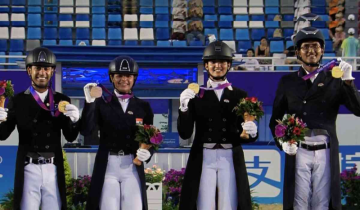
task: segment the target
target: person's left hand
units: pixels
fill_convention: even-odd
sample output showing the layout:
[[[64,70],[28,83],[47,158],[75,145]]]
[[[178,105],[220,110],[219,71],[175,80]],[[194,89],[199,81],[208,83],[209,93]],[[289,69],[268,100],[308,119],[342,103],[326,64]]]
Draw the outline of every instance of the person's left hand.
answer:
[[[149,151],[146,149],[138,149],[136,154],[138,159],[143,162],[149,159],[151,155]]]
[[[242,125],[243,129],[244,130],[245,130],[247,134],[249,134],[252,138],[256,137],[257,133],[257,125],[252,121],[248,121],[246,122]]]
[[[71,104],[67,104],[65,107],[66,113],[65,111],[64,115],[70,118],[73,123],[76,123],[79,119],[79,111],[77,107],[75,105]]]
[[[343,72],[342,80],[353,80],[356,78],[352,77],[352,65],[344,61],[340,58],[338,58],[338,61],[340,61],[339,67]]]

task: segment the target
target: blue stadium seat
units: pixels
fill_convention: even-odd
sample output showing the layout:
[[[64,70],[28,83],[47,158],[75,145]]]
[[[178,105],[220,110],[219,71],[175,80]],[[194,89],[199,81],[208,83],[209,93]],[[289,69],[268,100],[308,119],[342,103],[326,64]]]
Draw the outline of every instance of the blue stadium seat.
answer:
[[[23,61],[23,59],[21,58],[9,58],[8,61],[10,63],[16,63],[18,61]],[[23,55],[23,52],[10,52],[9,55],[19,55],[17,56]],[[12,66],[7,66],[8,69],[16,69],[20,68],[16,65]]]
[[[218,33],[217,28],[205,28],[204,30],[204,34],[205,36],[210,34],[214,34],[217,39],[218,37]]]
[[[104,27],[106,26],[105,21],[105,15],[103,14],[94,14],[96,15],[92,15],[92,27]]]
[[[92,14],[105,14],[105,7],[92,7]]]
[[[265,21],[265,28],[279,28],[279,21]]]
[[[325,7],[326,5],[326,1],[324,0],[312,0],[311,2],[311,6],[320,7]]]
[[[12,5],[15,6],[25,6],[26,4],[25,5],[26,1],[27,0],[12,0]]]
[[[284,42],[282,41],[270,41],[270,53],[283,53],[284,49]]]
[[[312,7],[311,10],[312,13],[317,14],[323,15],[321,14],[326,14],[326,7]]]
[[[325,41],[325,52],[328,53],[332,53],[333,51],[333,45],[332,41]]]
[[[9,16],[10,15],[6,14],[7,15],[7,21],[5,21],[6,19],[3,19],[3,21],[0,21],[0,26],[9,26],[10,25]],[[5,14],[4,15],[5,17]]]
[[[192,40],[194,41],[190,41],[189,46],[203,46],[203,43],[201,41],[197,40]]]
[[[37,26],[41,27],[41,14],[28,14],[27,18],[28,26]]]
[[[13,27],[24,26],[26,25],[25,17],[24,16],[24,21],[11,21],[11,24]],[[13,12],[12,15],[14,14]]]
[[[157,28],[156,31],[156,39],[159,40],[168,40],[170,37],[169,29],[167,28]]]
[[[95,40],[104,40],[106,39],[106,35],[105,28],[93,28],[92,31],[92,39]]]
[[[219,21],[218,24],[219,28],[232,28],[233,26],[233,21]]]
[[[156,15],[156,21],[170,21],[170,19],[169,15]]]
[[[329,15],[318,15],[321,17],[322,21],[330,21],[330,19]]]
[[[235,36],[235,40],[245,40],[249,41],[250,40],[249,33],[249,29],[236,29]]]
[[[249,15],[236,15],[235,20],[238,21],[249,21],[250,20]]]
[[[219,40],[234,40],[234,34],[233,29],[220,29],[220,35]]]
[[[125,46],[137,46],[138,45],[138,41],[134,40],[126,40],[124,43]]]
[[[28,0],[28,6],[41,6],[42,4],[41,5],[41,0]]]
[[[294,19],[294,15],[283,15],[283,21],[293,21]]]
[[[59,28],[59,39],[63,40],[72,39],[72,29],[70,28]]]
[[[109,5],[108,3],[108,7],[107,5],[106,10],[108,14],[117,14],[121,13],[121,7],[117,5]],[[116,3],[116,1],[113,2]]]
[[[140,14],[153,14],[153,7],[141,7],[139,11],[140,11]]]
[[[238,52],[243,54],[247,52],[248,49],[252,48],[251,43],[250,41],[239,41],[238,44]]]
[[[48,45],[56,45],[56,43],[57,45],[56,40],[43,40],[43,45],[47,46]]]
[[[145,7],[153,7],[153,0],[140,0],[140,6]]]
[[[325,21],[312,21],[311,24],[312,27],[319,28],[326,28],[327,26],[327,22]]]
[[[232,9],[233,11],[233,8],[231,7],[218,7],[218,14],[221,15],[232,15],[233,13]]]
[[[76,31],[76,39],[90,39],[89,29],[87,28],[77,28]]]
[[[203,7],[203,14],[206,15],[211,15],[216,14],[215,11],[215,7],[211,6],[207,7]]]
[[[169,7],[155,7],[155,14],[167,14],[168,16],[169,12]]]
[[[44,28],[44,39],[50,40],[57,39],[58,37],[57,32],[57,28]]]
[[[203,23],[203,27],[206,28],[215,28],[216,26],[215,22],[216,24],[216,21],[204,21]]]
[[[121,46],[122,45],[122,41],[118,40],[109,40],[108,45],[113,46]]]
[[[48,13],[57,14],[58,12],[58,7],[54,6],[55,7],[48,6],[44,8],[44,13]]]
[[[76,21],[90,21],[89,15],[82,14],[78,14],[77,16],[76,14]]]
[[[153,28],[153,23],[155,22],[151,21],[140,21],[140,27],[143,28]]]
[[[1,52],[5,52],[8,51],[8,44],[7,40],[0,40],[0,50]]]
[[[294,42],[292,41],[286,41],[286,49],[294,45]]]
[[[58,0],[44,0],[44,5],[55,6],[59,5],[58,4]]]
[[[252,21],[265,21],[265,15],[252,15],[251,18]]]
[[[108,27],[117,27],[121,26],[121,23],[122,19],[121,15],[117,14],[109,14],[108,17]]]
[[[286,28],[288,29],[283,29],[283,37],[287,40],[291,40],[291,37],[294,33],[294,29],[289,28],[291,29]]]
[[[265,7],[265,14],[280,14],[279,7]]]
[[[173,47],[187,47],[187,45],[186,41],[174,41],[173,43]]]
[[[265,37],[265,29],[252,29],[251,32],[251,36],[252,40],[261,40],[262,37]]]
[[[266,19],[269,21],[273,21],[276,15],[274,15],[268,14]]]
[[[167,0],[155,0],[155,6],[158,7],[158,6],[161,7],[169,7],[169,1]]]
[[[92,4],[93,8],[95,6],[105,6],[105,0],[92,0]]]
[[[20,52],[24,51],[24,40],[10,40],[10,52]]]
[[[267,38],[269,39],[273,38],[273,34],[275,30],[274,28],[269,28],[271,29],[267,29]]]
[[[2,57],[0,57],[0,63],[6,63],[6,58]],[[0,55],[5,55],[5,52],[0,52]],[[1,69],[4,69],[4,66],[0,66]]]
[[[253,43],[253,47],[254,51],[260,44],[260,41],[254,41]]]
[[[147,40],[143,40],[142,42],[141,40],[141,45],[144,46],[155,46],[154,41]]]
[[[0,0],[0,5],[3,6],[9,6],[10,5],[10,1],[8,0]]]
[[[28,12],[29,14],[32,13],[42,13],[42,10],[40,6],[29,6],[28,8]],[[1,10],[0,12],[2,12]]]
[[[204,15],[204,20],[207,21],[217,21],[218,20],[217,15]]]
[[[34,28],[30,27],[28,28],[27,29],[27,39],[42,39],[41,32],[41,28],[39,27]]]
[[[232,0],[219,0],[218,2],[218,6],[231,6],[232,8],[233,4]]]
[[[265,0],[265,7],[272,6],[280,7],[279,6],[279,0]]]
[[[58,19],[56,14],[44,14],[44,26],[47,27],[54,27],[58,26]]]
[[[109,28],[108,31],[108,39],[111,40],[121,40],[122,38],[122,29],[120,28]]]
[[[169,28],[169,21],[155,21],[155,28]]]
[[[59,45],[64,46],[72,46],[73,45],[73,41],[71,40],[60,40],[59,43]]]
[[[203,6],[215,6],[215,0],[203,0]]]
[[[0,8],[0,12],[2,13],[6,13],[10,12],[10,10],[8,6],[1,6],[3,4],[0,4],[1,7]],[[1,3],[1,0],[0,1]]]
[[[73,21],[72,16],[71,14],[60,14],[59,17],[59,21]]]
[[[157,41],[157,46],[160,47],[170,47],[171,45],[170,46],[171,42],[169,41]]]
[[[26,7],[21,6],[19,7],[11,7],[11,12],[14,13],[26,13]]]
[[[322,34],[323,33],[325,40],[330,40],[329,31],[329,29],[318,29],[321,30]]]
[[[78,45],[82,42],[86,44],[86,46],[90,46],[90,44],[89,40],[76,40],[75,45],[78,46],[80,46]]]
[[[233,15],[220,15],[220,21],[233,21]]]

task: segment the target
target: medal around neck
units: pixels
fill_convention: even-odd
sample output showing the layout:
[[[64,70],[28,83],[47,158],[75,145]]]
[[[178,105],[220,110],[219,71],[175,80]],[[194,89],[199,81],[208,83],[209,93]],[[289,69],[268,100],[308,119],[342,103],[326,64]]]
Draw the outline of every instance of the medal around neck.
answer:
[[[343,71],[338,67],[334,67],[332,70],[332,77],[335,78],[341,78],[343,75]]]
[[[59,112],[65,113],[67,111],[65,109],[66,105],[71,104],[69,102],[65,101],[60,101],[58,105],[58,108]]]
[[[188,85],[188,89],[190,89],[194,91],[196,95],[197,93],[198,95],[200,88],[200,86],[196,83],[191,83]]]

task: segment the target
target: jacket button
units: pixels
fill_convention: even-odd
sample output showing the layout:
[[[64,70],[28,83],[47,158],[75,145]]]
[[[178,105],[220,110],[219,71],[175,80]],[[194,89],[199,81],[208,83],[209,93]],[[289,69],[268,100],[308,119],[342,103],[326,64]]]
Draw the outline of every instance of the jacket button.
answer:
[[[304,111],[303,115],[307,115],[306,111],[305,113]]]
[[[209,119],[210,123],[212,120],[210,117]]]
[[[212,139],[210,138],[208,138],[208,141],[212,141]]]
[[[34,119],[33,122],[36,123],[37,123],[37,119]]]
[[[306,100],[304,100],[303,103],[306,104]]]
[[[321,112],[320,115],[323,115],[323,112]]]
[[[39,147],[36,145],[34,145],[34,148],[37,149]]]
[[[129,139],[130,139],[130,135],[127,135],[126,138]]]
[[[226,128],[223,128],[222,131],[225,132],[226,130]]]
[[[48,149],[49,149],[49,145],[46,145],[45,148]]]
[[[226,138],[224,138],[221,140],[225,142],[226,140]]]
[[[210,133],[212,130],[210,127],[209,129]]]
[[[37,136],[37,133],[33,133],[33,136]]]
[[[226,118],[223,118],[223,121],[226,122]]]
[[[237,130],[237,134],[238,133],[241,131]]]
[[[47,133],[47,137],[50,137],[50,133]]]

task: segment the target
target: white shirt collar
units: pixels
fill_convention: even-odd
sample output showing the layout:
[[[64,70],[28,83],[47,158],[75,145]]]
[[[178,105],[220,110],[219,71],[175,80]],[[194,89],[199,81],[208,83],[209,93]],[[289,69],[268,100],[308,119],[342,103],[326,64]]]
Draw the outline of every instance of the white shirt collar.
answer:
[[[42,102],[44,102],[46,97],[48,93],[48,90],[44,91],[46,92],[41,93],[37,91],[36,92],[39,96]]]
[[[217,87],[217,86],[222,84],[229,83],[227,79],[226,79],[223,81],[218,82],[214,81],[209,78],[207,84],[208,89],[209,87],[213,87],[213,88]],[[233,90],[232,86],[228,86],[229,91],[230,90]]]
[[[125,99],[118,98],[119,101],[122,102],[128,102],[129,100],[129,98]],[[118,91],[114,90],[115,95],[118,97],[123,96],[123,94],[120,94],[116,92]]]

